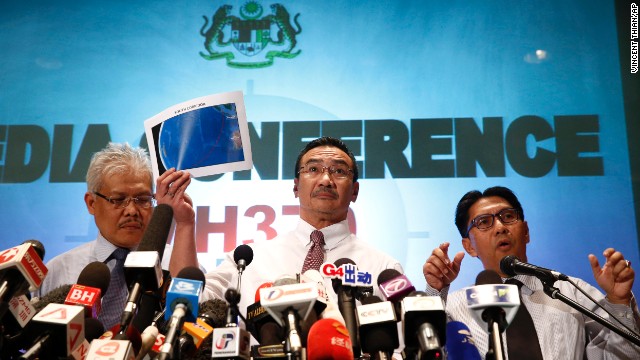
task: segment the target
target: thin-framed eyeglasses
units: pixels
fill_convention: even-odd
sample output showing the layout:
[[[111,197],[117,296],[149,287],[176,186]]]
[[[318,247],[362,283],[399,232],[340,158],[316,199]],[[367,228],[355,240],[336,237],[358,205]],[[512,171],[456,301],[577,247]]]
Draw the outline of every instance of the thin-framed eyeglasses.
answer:
[[[353,170],[342,164],[338,164],[329,166],[328,167],[317,164],[307,164],[299,168],[299,174],[304,174],[308,178],[316,178],[322,175],[326,171],[335,179],[339,180],[348,178],[353,174]]]
[[[518,210],[514,208],[507,208],[502,210],[495,214],[486,214],[480,215],[474,218],[471,222],[467,230],[467,237],[472,227],[474,226],[480,230],[486,230],[490,228],[494,225],[495,218],[498,217],[503,224],[511,224],[516,222],[520,219],[520,215]]]
[[[144,208],[149,208],[155,205],[155,199],[154,195],[141,195],[133,197],[128,197],[124,198],[120,197],[108,197],[98,192],[94,192],[94,194],[101,198],[102,198],[114,205],[116,209],[126,208],[132,200],[137,207]]]

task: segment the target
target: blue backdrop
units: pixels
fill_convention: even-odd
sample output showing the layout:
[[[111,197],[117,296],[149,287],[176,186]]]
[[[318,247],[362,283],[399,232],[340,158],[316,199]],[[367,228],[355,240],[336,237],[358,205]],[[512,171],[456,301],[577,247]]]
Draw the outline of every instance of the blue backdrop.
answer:
[[[297,217],[292,188],[293,161],[303,142],[321,135],[341,136],[354,148],[362,173],[360,198],[352,207],[356,234],[400,259],[413,283],[423,287],[422,265],[434,247],[448,240],[454,252],[463,249],[452,219],[456,203],[466,191],[501,184],[512,188],[521,199],[530,228],[529,261],[594,282],[586,256],[614,246],[635,264],[640,264],[620,76],[618,49],[613,2],[590,0],[516,2],[494,1],[282,1],[279,6],[269,1],[107,1],[26,1],[6,3],[0,15],[0,154],[0,246],[5,249],[32,237],[45,243],[46,259],[94,238],[97,230],[83,203],[84,176],[90,155],[110,141],[144,144],[144,120],[174,104],[204,95],[243,90],[256,167],[250,171],[193,181],[190,192],[198,209],[198,245],[200,262],[208,269],[214,268],[224,252],[246,241],[265,241],[293,227]],[[454,289],[473,284],[482,264],[467,256]]]

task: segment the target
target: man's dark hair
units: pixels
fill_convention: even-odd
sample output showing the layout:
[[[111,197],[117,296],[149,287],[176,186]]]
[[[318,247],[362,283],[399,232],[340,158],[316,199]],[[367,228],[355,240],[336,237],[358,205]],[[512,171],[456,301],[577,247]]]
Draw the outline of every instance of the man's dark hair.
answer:
[[[480,199],[494,196],[503,198],[514,208],[518,211],[521,220],[524,220],[524,214],[522,206],[517,197],[510,189],[501,186],[489,187],[481,193],[480,191],[476,190],[469,191],[462,197],[457,206],[455,216],[455,224],[463,238],[468,237],[467,229],[467,225],[469,221],[469,209]]]
[[[295,166],[294,172],[296,178],[299,178],[300,163],[303,156],[309,151],[314,148],[321,146],[328,146],[335,147],[341,150],[347,154],[351,160],[353,164],[352,168],[353,174],[353,183],[357,182],[358,178],[358,169],[357,164],[355,158],[353,154],[342,140],[336,138],[330,137],[321,137],[309,142],[299,154],[296,161]]]

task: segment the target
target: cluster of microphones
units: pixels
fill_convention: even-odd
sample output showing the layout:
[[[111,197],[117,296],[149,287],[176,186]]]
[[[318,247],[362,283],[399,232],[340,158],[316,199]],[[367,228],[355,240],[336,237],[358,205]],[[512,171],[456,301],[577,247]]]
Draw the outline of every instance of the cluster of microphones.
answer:
[[[130,253],[124,263],[129,295],[119,323],[107,330],[98,319],[103,306],[101,298],[108,290],[111,272],[103,262],[93,262],[86,266],[79,276],[76,284],[62,286],[39,298],[30,299],[29,294],[38,289],[48,272],[43,262],[44,248],[37,240],[29,240],[20,245],[0,252],[0,316],[1,322],[0,359],[188,359],[192,358],[255,359],[391,359],[396,352],[405,359],[481,359],[467,325],[447,319],[442,299],[416,290],[407,277],[392,269],[385,270],[377,276],[377,286],[384,299],[374,294],[372,275],[347,258],[323,264],[320,269],[278,278],[259,286],[253,295],[256,301],[246,309],[246,318],[237,306],[244,295],[239,293],[242,272],[253,260],[253,248],[242,244],[233,252],[239,275],[237,288],[229,288],[221,299],[198,302],[206,279],[200,268],[186,267],[166,285],[163,280],[160,264],[172,218],[170,206],[157,205],[137,250]],[[468,307],[477,321],[489,331],[502,332],[513,318],[520,303],[516,285],[504,285],[497,273],[484,271],[478,277],[476,286],[466,288]],[[562,279],[564,275],[521,262],[515,256],[503,259],[503,271],[509,274],[527,274]],[[165,305],[158,310],[140,301],[144,294],[155,294]],[[325,287],[330,282],[338,300],[332,300]],[[144,319],[134,323],[134,317]]]

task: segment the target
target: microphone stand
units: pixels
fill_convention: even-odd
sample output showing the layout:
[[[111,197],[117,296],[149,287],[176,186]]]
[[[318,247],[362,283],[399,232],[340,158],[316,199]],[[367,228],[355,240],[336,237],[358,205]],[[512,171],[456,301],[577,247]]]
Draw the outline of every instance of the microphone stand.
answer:
[[[499,321],[495,321],[493,316],[489,317],[488,325],[489,339],[488,350],[486,356],[486,360],[504,360],[504,351],[501,334],[501,327]],[[495,309],[496,312],[502,309]]]
[[[544,292],[553,299],[558,299],[578,311],[596,321],[607,328],[631,342],[636,346],[640,346],[640,337],[636,334],[634,334],[619,328],[611,322],[569,298],[560,292],[558,288],[554,287],[555,280],[542,278],[541,281],[543,285]]]

